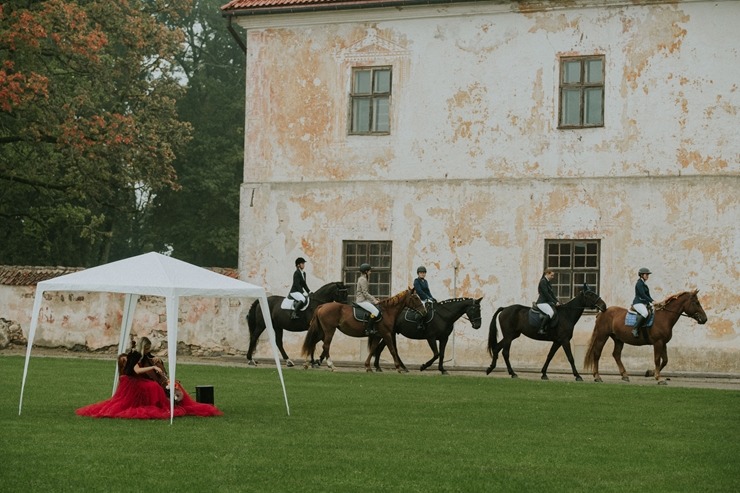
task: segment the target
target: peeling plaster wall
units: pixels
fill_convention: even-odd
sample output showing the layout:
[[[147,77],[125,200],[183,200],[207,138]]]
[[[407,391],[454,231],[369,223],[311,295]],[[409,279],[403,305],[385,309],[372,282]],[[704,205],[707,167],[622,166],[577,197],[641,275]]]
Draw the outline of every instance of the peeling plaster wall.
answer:
[[[262,285],[275,294],[287,294],[296,255],[307,256],[310,287],[341,279],[342,240],[392,240],[394,293],[413,281],[416,264],[427,265],[431,290],[439,300],[456,296],[483,296],[484,327],[475,332],[467,322],[458,322],[448,356],[461,366],[484,366],[490,362],[485,348],[490,318],[498,306],[533,302],[543,266],[544,239],[601,239],[601,297],[610,305],[629,305],[638,267],[649,266],[654,272],[649,284],[656,300],[696,287],[710,321],[703,326],[681,318],[669,347],[669,370],[740,372],[740,349],[737,284],[740,150],[738,127],[740,64],[736,31],[740,21],[739,2],[580,2],[512,2],[312,15],[278,15],[239,19],[247,31],[247,93],[245,170],[241,204],[240,277]],[[570,131],[557,129],[559,56],[603,54],[606,58],[605,127]],[[348,98],[352,66],[393,66],[390,136],[347,136]],[[549,345],[519,338],[512,346],[512,363],[517,367],[541,367]],[[365,341],[338,335],[331,346],[334,359],[358,360],[365,356]],[[626,347],[623,356],[628,369],[643,370],[652,364],[652,348]],[[400,339],[399,346],[406,363],[424,362],[431,356],[425,343]],[[574,352],[580,369],[594,316],[585,314],[576,328]],[[303,334],[285,334],[289,355],[298,357]],[[602,368],[615,370],[609,343],[602,359]],[[568,368],[561,351],[553,362],[554,368]]]

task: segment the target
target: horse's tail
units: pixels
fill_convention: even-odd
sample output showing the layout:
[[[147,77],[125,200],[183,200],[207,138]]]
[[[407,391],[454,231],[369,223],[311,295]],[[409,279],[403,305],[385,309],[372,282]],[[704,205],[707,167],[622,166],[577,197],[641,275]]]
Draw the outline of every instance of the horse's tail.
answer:
[[[497,318],[499,313],[504,310],[504,307],[499,307],[495,313],[492,319],[489,327],[488,348],[488,352],[491,357],[494,353],[497,347]]]
[[[596,359],[595,348],[597,339],[600,332],[601,325],[607,323],[607,317],[603,316],[602,313],[597,313],[596,320],[588,348],[585,354],[583,368],[585,372],[593,369],[596,363]]]
[[[255,300],[250,307],[247,316],[247,322],[250,334],[254,333],[256,329],[257,325],[257,312],[259,305],[259,300]]]
[[[310,323],[302,348],[303,355],[307,357],[312,357],[316,346],[319,342],[323,340],[323,328],[318,317],[319,309],[316,309]]]

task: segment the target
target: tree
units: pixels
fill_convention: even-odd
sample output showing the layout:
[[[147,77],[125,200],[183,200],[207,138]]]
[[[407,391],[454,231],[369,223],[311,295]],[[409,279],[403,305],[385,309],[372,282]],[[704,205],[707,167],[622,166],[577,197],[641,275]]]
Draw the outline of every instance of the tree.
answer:
[[[177,108],[182,118],[192,125],[193,138],[173,162],[182,188],[162,190],[153,198],[151,215],[145,226],[147,243],[159,250],[171,249],[178,258],[200,265],[236,267],[238,256],[239,206],[239,188],[242,183],[245,67],[245,56],[228,31],[218,8],[224,2],[217,0],[196,0],[191,11],[183,16],[181,23],[185,33],[185,48],[177,56],[177,68],[187,82],[187,93],[178,100]]]
[[[137,206],[145,196],[179,188],[173,163],[177,153],[189,140],[190,126],[178,118],[176,102],[183,89],[174,73],[173,61],[183,39],[183,30],[176,28],[178,13],[187,12],[189,0],[80,0],[10,0],[0,6],[0,263],[17,264],[88,266],[110,261],[112,247],[117,258],[140,252],[142,247],[134,239],[132,226],[146,211]]]

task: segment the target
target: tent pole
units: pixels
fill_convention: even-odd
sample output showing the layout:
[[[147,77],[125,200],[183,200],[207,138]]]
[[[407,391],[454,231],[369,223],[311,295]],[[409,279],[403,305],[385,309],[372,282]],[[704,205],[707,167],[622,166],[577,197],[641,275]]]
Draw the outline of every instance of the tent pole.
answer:
[[[282,372],[279,350],[277,349],[276,338],[267,300],[266,294],[262,294],[259,299],[259,303],[265,323],[269,338],[273,351],[275,361],[282,387],[283,391],[287,414],[290,415],[290,411],[286,389]]]
[[[31,352],[39,317],[40,308],[43,300],[43,288],[37,287],[33,308],[31,324],[29,330],[26,354],[22,379],[22,383],[19,404],[19,415],[21,415],[25,385],[27,376]]]

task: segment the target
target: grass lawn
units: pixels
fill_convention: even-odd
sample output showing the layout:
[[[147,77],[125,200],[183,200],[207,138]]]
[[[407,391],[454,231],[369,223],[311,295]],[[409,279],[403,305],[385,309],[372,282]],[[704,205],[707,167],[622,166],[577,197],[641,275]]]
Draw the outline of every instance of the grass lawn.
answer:
[[[214,418],[177,417],[171,426],[168,421],[109,420],[77,417],[75,408],[110,397],[114,361],[36,357],[31,359],[22,415],[17,414],[24,357],[0,355],[0,489],[4,492],[49,491],[316,492],[418,492],[569,491],[740,492],[740,392],[708,389],[515,380],[507,378],[352,372],[283,369],[292,413],[287,416],[276,369],[179,364],[177,377],[194,398],[196,385],[214,384],[216,404],[226,415]]]

